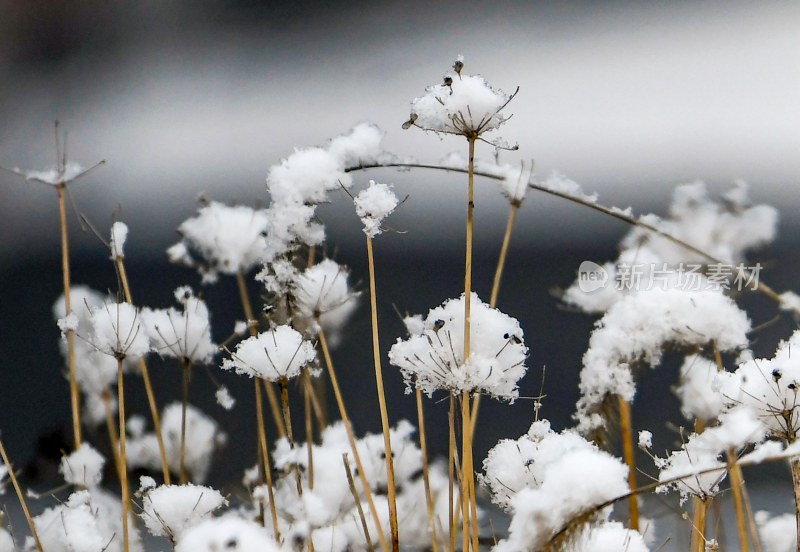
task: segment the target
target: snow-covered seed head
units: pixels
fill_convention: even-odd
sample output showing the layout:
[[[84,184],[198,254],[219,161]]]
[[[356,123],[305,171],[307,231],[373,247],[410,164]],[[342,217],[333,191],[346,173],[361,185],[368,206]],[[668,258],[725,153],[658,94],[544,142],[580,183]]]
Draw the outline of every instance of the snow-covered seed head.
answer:
[[[230,359],[226,359],[221,367],[228,370],[233,369],[238,373],[275,382],[290,379],[300,374],[302,368],[313,362],[317,356],[314,346],[311,342],[304,340],[301,334],[288,325],[282,325],[244,340],[238,344]]]
[[[166,536],[175,541],[184,531],[208,518],[213,511],[227,504],[227,500],[216,490],[211,488],[192,484],[178,485],[162,485],[154,488],[150,487],[153,481],[149,478],[144,478],[143,485],[140,491],[142,498],[142,512],[140,516],[148,530],[153,536]]]
[[[105,462],[104,457],[88,443],[83,442],[80,447],[70,454],[62,457],[59,470],[67,483],[83,486],[89,489],[92,489],[98,486],[102,480],[102,473]]]
[[[128,233],[128,229],[127,225],[118,221],[112,224],[110,238],[111,260],[124,259],[124,246]]]
[[[483,303],[473,292],[471,303],[471,318],[470,357],[464,360],[464,296],[449,300],[429,312],[422,325],[422,331],[411,336],[407,339],[398,339],[389,352],[390,362],[401,369],[409,393],[414,385],[430,395],[437,390],[444,390],[456,393],[465,392],[477,392],[512,401],[518,397],[517,383],[526,370],[525,362],[528,350],[523,341],[523,332],[515,319]],[[418,329],[418,323],[408,327]]]
[[[137,308],[128,303],[106,303],[99,307],[91,309],[90,314],[92,326],[92,331],[88,338],[90,342],[98,351],[118,359],[140,357],[150,351],[150,343]]]
[[[246,272],[264,260],[266,249],[265,235],[268,222],[266,211],[239,205],[229,206],[218,202],[212,201],[199,209],[196,216],[186,220],[177,228],[183,239],[168,250],[171,262],[197,266],[205,282],[215,282],[219,273],[232,275],[241,272]]]
[[[343,266],[330,259],[326,259],[321,262],[305,270],[295,281],[292,292],[294,307],[297,315],[308,320],[311,325],[312,332],[318,330],[317,323],[322,324],[328,333],[337,331],[344,323],[356,306],[357,293],[353,292],[348,284],[348,270]]]
[[[185,286],[177,289],[174,296],[183,307],[181,312],[174,308],[164,309],[152,309],[146,308],[141,311],[141,317],[154,349],[163,356],[176,358],[198,364],[209,363],[217,351],[217,346],[211,341],[209,312],[205,302],[194,296],[191,288]]]
[[[391,189],[390,185],[375,182],[374,180],[369,180],[369,187],[361,191],[354,199],[357,214],[364,225],[364,233],[371,238],[383,232],[381,226],[384,219],[395,210],[398,204],[398,198]]]
[[[461,135],[471,138],[495,129],[502,125],[509,118],[501,113],[513,96],[494,89],[480,76],[462,74],[463,58],[459,58],[453,66],[455,73],[446,75],[443,84],[429,86],[424,95],[413,100],[411,104],[411,115],[404,127],[416,126],[424,130]]]

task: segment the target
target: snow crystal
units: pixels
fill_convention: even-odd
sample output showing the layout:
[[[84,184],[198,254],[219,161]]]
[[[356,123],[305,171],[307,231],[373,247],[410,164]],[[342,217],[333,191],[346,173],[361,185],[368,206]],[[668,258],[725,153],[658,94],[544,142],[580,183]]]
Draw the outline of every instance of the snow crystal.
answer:
[[[546,189],[561,194],[577,198],[588,203],[597,203],[597,193],[587,194],[582,190],[581,186],[574,181],[555,171],[539,185]]]
[[[99,485],[102,480],[102,473],[105,462],[105,458],[95,449],[89,443],[83,442],[80,447],[70,454],[62,457],[59,470],[68,484],[79,485],[91,489]]]
[[[142,512],[140,516],[149,532],[155,536],[167,536],[174,540],[180,539],[182,532],[199,523],[217,509],[227,504],[227,500],[216,490],[208,487],[191,484],[183,485],[162,485],[155,488],[142,489]]]
[[[127,225],[118,221],[113,223],[111,230],[110,246],[111,252],[111,260],[124,259],[124,246],[128,233],[128,229]]]
[[[681,401],[681,411],[688,420],[701,420],[707,422],[715,420],[722,411],[724,406],[723,396],[712,385],[716,378],[718,371],[717,364],[699,355],[688,355],[685,359],[680,371],[681,382],[675,390],[676,394]]]
[[[236,401],[235,400],[230,393],[227,387],[223,385],[217,388],[215,395],[216,400],[219,405],[226,410],[231,410],[234,406]]]
[[[800,295],[797,294],[791,291],[787,291],[780,295],[780,307],[782,310],[793,311],[798,314],[800,314]]]
[[[525,362],[528,350],[523,343],[523,333],[517,320],[483,303],[474,292],[471,299],[470,357],[464,361],[464,296],[446,301],[440,306],[430,310],[424,324],[424,330],[404,340],[399,338],[389,352],[390,362],[401,369],[409,393],[416,386],[429,395],[440,389],[456,393],[465,392],[482,392],[494,397],[512,401],[518,397],[517,381],[526,373]]]
[[[398,204],[398,200],[395,194],[391,191],[391,186],[370,180],[369,187],[359,193],[354,199],[357,214],[364,225],[364,233],[372,239],[383,231],[381,227],[383,221],[388,215],[392,213]]]
[[[181,312],[171,307],[167,309],[142,309],[141,318],[153,347],[160,355],[190,361],[196,364],[209,363],[218,350],[217,346],[211,341],[209,312],[205,302],[195,297],[190,288],[181,286],[176,292],[176,297],[183,307]]]
[[[652,432],[645,430],[641,430],[638,435],[638,447],[644,450],[648,450],[652,448],[652,436],[653,438]]]
[[[300,374],[302,368],[315,360],[317,351],[311,342],[304,340],[302,335],[290,326],[286,325],[281,325],[240,342],[231,358],[223,361],[222,368],[228,370],[234,369],[238,374],[245,374],[251,377],[257,377],[275,382],[293,378]]]

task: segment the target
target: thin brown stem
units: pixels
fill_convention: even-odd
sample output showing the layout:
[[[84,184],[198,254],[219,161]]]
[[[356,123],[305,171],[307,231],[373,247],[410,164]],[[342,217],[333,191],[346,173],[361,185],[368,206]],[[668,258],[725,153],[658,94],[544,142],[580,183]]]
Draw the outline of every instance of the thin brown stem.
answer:
[[[142,376],[155,433],[159,449],[159,453],[162,466],[162,474],[166,485],[171,485],[171,478],[166,451],[166,447],[163,438],[160,417],[154,391],[150,377],[146,361],[143,356],[139,361],[140,372]],[[133,300],[123,256],[117,256],[115,259],[115,264],[120,280],[125,301],[132,304]]]
[[[795,503],[796,528],[798,537],[797,538],[797,552],[800,552],[800,459],[794,457],[790,462],[791,471]]]
[[[692,529],[691,546],[690,548],[691,552],[705,552],[705,534],[707,522],[708,499],[696,497],[693,499],[694,509],[692,521],[693,526]]]
[[[456,548],[456,537],[455,533],[456,519],[455,488],[455,456],[456,446],[455,423],[455,397],[451,392],[450,397],[450,406],[448,414],[449,432],[448,465],[448,474],[449,478],[448,491],[448,496],[449,500],[448,509],[449,552],[455,552]]]
[[[62,182],[56,185],[58,198],[61,238],[63,287],[65,300],[65,311],[68,316],[71,311],[71,289],[68,233],[66,211],[66,184]],[[75,358],[74,333],[70,328],[66,333],[70,394],[73,426],[74,448],[78,449],[81,443],[80,398],[76,374]]]
[[[378,328],[375,268],[374,264],[373,241],[371,237],[367,235],[367,248],[370,284],[370,301],[373,351],[373,358],[385,450],[385,457],[387,473],[388,501],[392,547],[392,552],[399,552],[399,538],[397,514],[396,491],[393,456],[390,437],[390,431],[383,379]]]
[[[517,214],[521,203],[516,200],[512,200],[505,231],[496,269],[491,292],[489,306],[494,309],[497,304],[502,276],[506,262],[511,237]],[[482,395],[476,393],[471,408],[470,430],[474,436],[476,429],[479,409]]]
[[[295,443],[292,426],[290,406],[289,402],[288,381],[285,377],[279,381],[279,385],[281,394],[281,402],[283,417],[287,433],[287,437],[291,449],[295,449]],[[299,468],[294,467],[296,486],[298,496],[302,496],[303,493],[301,477]]]
[[[623,447],[623,453],[625,461],[629,469],[628,477],[629,487],[634,490],[637,487],[635,454],[634,450],[633,439],[632,418],[630,404],[623,397],[618,397],[619,418],[621,429],[621,436]],[[629,499],[629,508],[630,516],[629,525],[630,529],[639,531],[639,513],[638,498],[634,496]]]
[[[314,489],[314,477],[313,446],[314,442],[313,435],[313,424],[311,400],[311,394],[313,390],[308,385],[304,385],[303,389],[304,397],[304,408],[305,428],[307,451],[307,481],[309,489]],[[305,368],[302,376],[305,382],[308,375]]]
[[[316,387],[311,379],[311,376],[307,369],[303,371],[303,385],[307,396],[312,408],[312,410],[317,420],[318,428],[324,428],[325,426],[326,418],[324,414],[323,409],[318,396]]]
[[[256,336],[258,333],[258,328],[252,325],[252,321],[256,321],[250,299],[244,274],[240,270],[236,276],[238,289],[242,306],[250,331],[251,336]],[[277,396],[272,383],[265,381],[264,385],[266,390],[272,416],[280,437],[286,437],[286,430],[282,419],[281,410]]]
[[[373,551],[373,544],[370,536],[367,522],[355,484],[351,469],[349,465],[347,453],[343,453],[342,456],[347,479],[350,490],[355,502],[363,530],[367,545],[367,550]]]
[[[429,466],[425,425],[425,421],[422,396],[421,390],[417,387],[415,392],[419,431],[419,441],[422,458],[423,472],[423,478],[426,500],[428,511],[428,521],[431,534],[432,552],[438,552],[438,541],[436,533],[434,517],[434,505],[431,492],[429,473]]]
[[[389,547],[384,534],[373,498],[371,489],[357,449],[355,438],[351,423],[345,407],[327,343],[324,330],[320,326],[319,337],[319,341],[334,393],[343,423],[344,423],[350,446],[358,469],[358,473],[371,513],[373,517],[383,551],[388,552]]]
[[[110,391],[107,390],[102,393],[102,397],[105,413],[106,428],[108,433],[116,470],[119,479],[121,482],[121,468],[120,451],[118,430],[116,426],[111,404],[112,397]]]
[[[34,521],[30,513],[25,496],[14,473],[14,469],[8,457],[5,449],[0,439],[0,454],[5,465],[21,506],[25,517],[28,524],[38,552],[44,552]]]
[[[740,548],[740,552],[749,552],[749,544],[747,530],[747,518],[743,496],[744,482],[742,471],[737,461],[735,450],[731,449],[727,451],[727,460],[735,511]]]
[[[276,542],[281,543],[281,537],[278,523],[277,510],[275,503],[271,470],[271,466],[269,458],[269,451],[267,443],[265,423],[263,413],[263,401],[261,392],[261,388],[258,378],[254,378],[255,398],[257,414],[258,437],[259,449],[261,456],[261,464],[260,468],[263,472],[266,480],[270,512],[272,520],[274,534]]]
[[[124,552],[128,552],[129,548],[129,518],[131,505],[127,474],[126,435],[125,399],[123,369],[124,357],[117,357],[118,369],[118,402],[119,436],[120,446],[119,457],[122,509],[123,548]]]
[[[181,484],[186,484],[188,481],[188,476],[185,464],[186,448],[186,432],[187,412],[189,400],[189,394],[191,371],[192,363],[190,359],[184,357],[182,371],[182,399],[181,404],[182,408],[181,427],[180,457],[179,462],[179,475]]]

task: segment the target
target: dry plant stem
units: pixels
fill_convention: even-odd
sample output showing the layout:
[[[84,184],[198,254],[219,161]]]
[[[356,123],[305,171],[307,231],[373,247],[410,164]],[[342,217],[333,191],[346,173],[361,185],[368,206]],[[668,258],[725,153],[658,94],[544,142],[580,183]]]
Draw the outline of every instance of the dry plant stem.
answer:
[[[153,387],[150,379],[148,367],[143,356],[139,361],[139,366],[145,388],[159,450],[162,467],[162,473],[165,484],[170,485],[171,479],[164,441],[161,428],[160,417]],[[115,260],[115,264],[122,288],[125,301],[132,304],[132,296],[123,257],[117,256]]]
[[[179,476],[181,485],[188,483],[188,477],[185,465],[186,441],[186,425],[187,411],[189,399],[189,392],[192,363],[190,359],[184,357],[182,371],[182,400],[181,437],[179,467]]]
[[[373,550],[373,544],[369,532],[368,526],[354,481],[351,470],[349,465],[347,453],[343,453],[342,456],[347,479],[350,490],[355,502],[367,544],[367,549],[371,551]]]
[[[632,216],[626,214],[618,209],[610,208],[600,204],[591,202],[572,195],[529,182],[528,187],[534,190],[558,197],[600,212],[631,225],[639,227],[646,230],[707,259],[710,264],[724,264],[723,261],[704,251],[654,226]],[[382,163],[378,164],[367,164],[347,168],[344,172],[350,172],[375,168],[421,168],[462,173],[467,173],[468,170],[443,166],[417,163]],[[781,296],[766,284],[760,280],[754,284],[756,289],[780,304],[784,302]],[[475,175],[495,180],[503,180],[501,176],[485,172],[473,171]]]
[[[357,449],[355,438],[350,420],[345,407],[341,392],[335,372],[326,339],[324,330],[320,326],[320,330],[318,336],[324,359],[326,365],[342,420],[344,424],[350,445],[358,471],[358,474],[361,481],[371,514],[373,517],[380,541],[381,547],[385,552],[388,552],[389,547],[379,520],[380,520],[373,498],[371,489]],[[316,323],[319,325],[319,318]]]
[[[462,463],[462,492],[467,491],[467,498],[462,500],[462,512],[465,522],[464,528],[468,528],[466,522],[468,518],[471,529],[472,546],[474,551],[478,552],[478,522],[474,478],[470,406],[471,399],[468,392],[463,392],[461,397],[462,415],[462,440],[463,444]],[[469,543],[469,534],[464,536],[465,551]]]
[[[44,552],[32,517],[26,501],[25,496],[20,487],[17,479],[2,442],[0,439],[0,454],[4,463],[8,470],[8,474],[16,493],[37,548],[39,552]]]
[[[796,525],[798,538],[796,552],[800,552],[800,459],[794,457],[790,462],[796,510]]]
[[[62,260],[62,271],[65,302],[65,311],[68,315],[71,311],[71,292],[70,271],[68,237],[65,194],[66,184],[62,182],[55,185],[58,197],[61,238]],[[81,442],[80,403],[79,390],[76,375],[75,361],[74,334],[73,330],[68,330],[66,334],[68,355],[68,362],[70,393],[73,426],[74,448],[79,449]]]
[[[708,499],[696,497],[693,501],[694,505],[694,511],[692,521],[693,525],[690,552],[705,552],[705,534],[707,519],[708,503]]]
[[[751,538],[756,552],[763,552],[758,532],[758,528],[755,520],[748,492],[746,486],[742,486],[742,491],[748,518],[748,524]]]
[[[749,552],[749,546],[747,528],[747,520],[743,496],[744,482],[742,471],[737,461],[736,453],[734,449],[729,449],[727,453],[728,470],[730,478],[737,524],[737,528],[741,552]]]
[[[449,493],[448,520],[449,552],[455,552],[455,543],[456,539],[455,532],[456,521],[455,490],[455,450],[456,446],[455,425],[455,397],[451,392],[450,397],[450,406],[448,414],[449,430],[448,469],[449,480],[448,493]]]
[[[618,396],[618,404],[622,438],[624,459],[629,469],[628,480],[630,489],[634,489],[637,487],[636,476],[636,469],[631,412],[630,405],[624,398]],[[629,501],[630,514],[629,529],[639,531],[639,516],[638,499],[634,496]]]
[[[257,328],[251,325],[250,322],[256,320],[254,314],[248,292],[244,274],[239,271],[236,276],[240,299],[250,332],[251,336],[256,336],[258,332]],[[265,386],[272,416],[276,425],[277,430],[280,437],[285,437],[286,433],[281,414],[281,410],[273,385],[269,382],[265,382]]]
[[[731,481],[731,487],[733,498],[737,525],[737,529],[741,552],[749,552],[749,545],[747,533],[747,516],[745,508],[745,503],[743,495],[744,488],[744,481],[741,468],[737,460],[736,452],[733,448],[728,450],[726,454],[729,474]],[[711,345],[718,371],[724,373],[724,365],[720,351],[712,340]]]
[[[102,394],[102,400],[104,405],[106,425],[113,456],[118,477],[121,482],[121,467],[119,451],[119,437],[114,418],[111,405],[111,395],[110,391],[104,391]]]
[[[117,357],[118,369],[118,408],[119,428],[120,446],[119,457],[120,457],[119,468],[121,489],[122,511],[123,547],[124,552],[128,552],[129,548],[129,530],[128,526],[131,503],[127,475],[126,436],[126,427],[124,386],[123,367],[124,357]]]
[[[388,500],[392,546],[393,552],[399,552],[399,538],[397,512],[395,478],[388,417],[382,372],[378,327],[375,268],[374,264],[373,241],[371,237],[367,235],[367,246],[370,286],[370,299],[372,334],[373,356],[376,382],[384,441],[386,466],[387,472]]]
[[[490,298],[489,306],[492,308],[496,307],[503,273],[513,229],[518,211],[522,203],[518,200],[512,200],[505,231],[494,278]],[[473,435],[475,434],[478,415],[481,399],[481,395],[477,394],[473,400],[471,411],[470,429]]]
[[[308,466],[307,473],[308,488],[313,490],[314,486],[313,441],[313,421],[311,413],[311,391],[306,384],[303,389],[304,395],[304,407],[305,429],[307,448],[307,462]],[[305,382],[308,375],[305,369],[302,376]]]
[[[438,552],[438,541],[436,533],[434,518],[434,508],[430,486],[428,457],[423,404],[421,389],[417,388],[415,392],[417,410],[419,433],[419,440],[422,457],[423,471],[423,479],[425,491],[426,502],[428,510],[428,521],[431,534],[432,544],[432,552]]]
[[[283,417],[287,432],[287,436],[291,449],[295,449],[295,443],[293,433],[289,400],[288,386],[288,382],[286,378],[283,378],[279,381],[279,385],[281,393],[281,401]],[[301,478],[299,469],[295,467],[294,469],[298,496],[302,496],[303,495]],[[309,449],[311,446],[309,442]]]
[[[257,414],[258,436],[259,449],[261,456],[260,470],[262,470],[266,480],[271,518],[276,542],[280,543],[281,539],[276,508],[274,498],[272,477],[263,412],[263,403],[261,389],[258,378],[254,378],[255,397]],[[264,521],[262,515],[262,523]]]
[[[304,370],[303,376],[303,384],[315,416],[317,420],[318,427],[321,428],[327,427],[323,409],[318,396],[316,387],[311,379],[311,377],[307,370]]]

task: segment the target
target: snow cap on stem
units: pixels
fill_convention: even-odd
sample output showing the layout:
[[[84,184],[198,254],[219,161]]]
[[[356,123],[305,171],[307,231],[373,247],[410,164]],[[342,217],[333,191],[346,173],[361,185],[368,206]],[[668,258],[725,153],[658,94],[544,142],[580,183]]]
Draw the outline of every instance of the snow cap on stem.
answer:
[[[354,201],[356,209],[356,214],[360,217],[364,227],[363,231],[368,237],[373,238],[382,232],[382,223],[385,218],[394,211],[398,204],[398,198],[391,189],[390,185],[375,182],[374,180],[369,180],[369,187],[363,190],[355,196]]]

